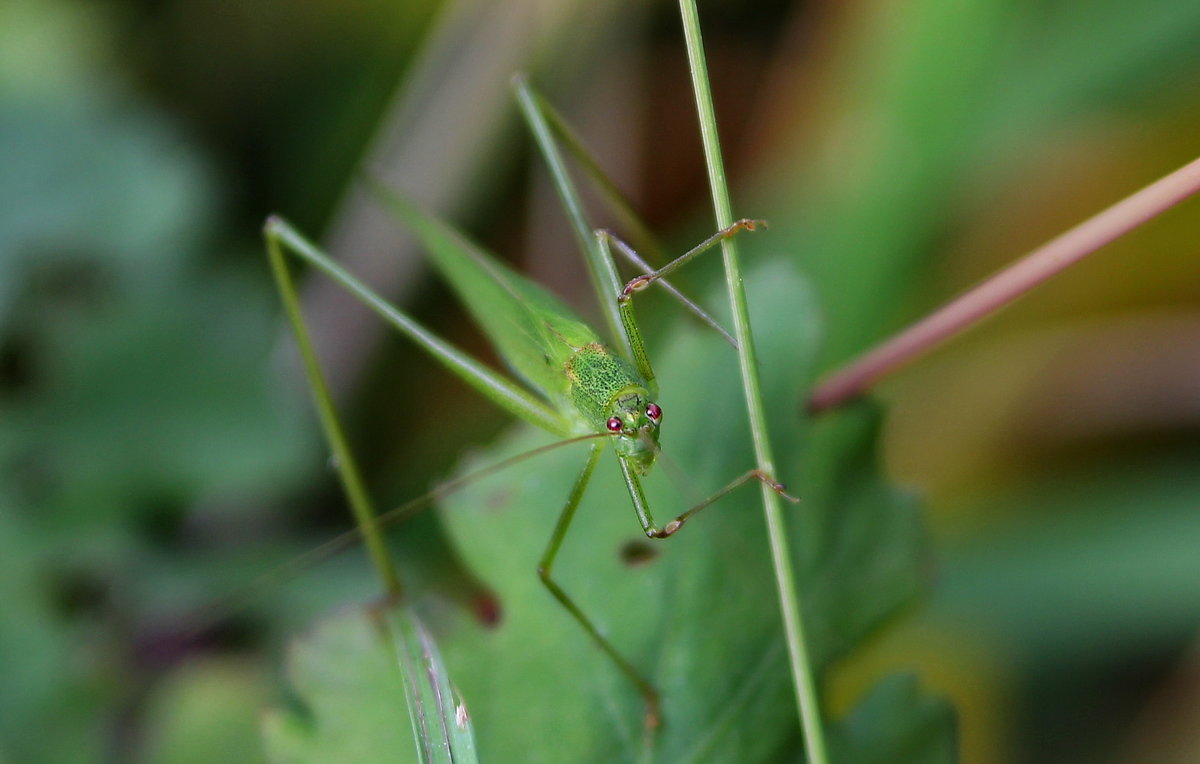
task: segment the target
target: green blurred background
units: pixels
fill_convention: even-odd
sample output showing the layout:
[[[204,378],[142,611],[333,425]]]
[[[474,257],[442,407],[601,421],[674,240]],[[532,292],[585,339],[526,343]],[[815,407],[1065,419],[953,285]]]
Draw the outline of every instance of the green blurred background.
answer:
[[[437,330],[489,357],[444,288],[425,277],[418,253],[352,185],[359,162],[468,230],[579,306],[588,304],[565,221],[517,123],[507,79],[524,69],[569,117],[654,227],[684,244],[706,231],[706,190],[673,3],[396,0],[256,2],[7,0],[0,16],[0,761],[258,761],[257,714],[283,697],[277,666],[281,642],[324,612],[374,594],[360,551],[348,553],[235,609],[221,604],[264,574],[349,525],[286,345],[258,234],[267,213],[283,213]],[[1200,204],[1187,202],[881,386],[889,410],[884,447],[894,480],[924,493],[937,552],[930,601],[836,672],[827,691],[836,711],[883,671],[909,666],[957,703],[966,762],[1185,762],[1200,759],[1200,267]],[[1011,2],[1001,0],[798,3],[700,3],[738,213],[769,218],[775,239],[754,257],[795,257],[815,280],[827,311],[826,366],[832,367],[1054,234],[1200,154],[1200,5],[1190,0]],[[325,286],[312,284],[309,310],[371,479],[385,503],[418,494],[449,473],[461,452],[502,429],[506,421]],[[430,515],[407,525],[399,545],[411,578],[455,598],[470,590]]]

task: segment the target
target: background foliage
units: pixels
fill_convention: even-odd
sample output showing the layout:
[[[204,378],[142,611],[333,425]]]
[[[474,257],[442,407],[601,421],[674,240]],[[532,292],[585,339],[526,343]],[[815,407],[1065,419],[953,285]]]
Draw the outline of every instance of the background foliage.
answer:
[[[506,84],[511,72],[526,68],[585,135],[655,227],[679,245],[706,233],[704,184],[673,4],[375,2],[133,3],[12,0],[0,8],[0,594],[0,757],[14,761],[257,759],[259,709],[283,703],[277,668],[281,641],[335,606],[364,601],[375,591],[357,554],[330,562],[213,624],[202,609],[346,526],[303,393],[288,368],[257,231],[267,212],[282,211],[440,330],[486,354],[440,286],[421,275],[419,255],[346,186],[361,157],[575,303],[586,307],[568,230],[517,126]],[[1191,761],[1197,749],[1197,472],[1197,204],[1187,203],[884,386],[883,445],[894,480],[923,494],[936,549],[927,603],[829,676],[833,708],[848,709],[881,674],[907,667],[956,701],[966,761]],[[701,3],[738,212],[768,218],[773,227],[747,259],[791,258],[814,279],[826,334],[815,367],[827,369],[1032,246],[1197,154],[1200,7],[1187,1],[1031,3],[913,0],[891,3]],[[504,419],[319,288],[310,295],[355,432],[382,504],[417,494],[451,470],[465,446],[500,432]],[[432,515],[423,516],[395,542],[410,579],[451,600],[468,600],[477,582],[457,567]],[[648,325],[673,325],[673,311],[648,309]],[[785,434],[796,420],[787,408],[775,412]]]

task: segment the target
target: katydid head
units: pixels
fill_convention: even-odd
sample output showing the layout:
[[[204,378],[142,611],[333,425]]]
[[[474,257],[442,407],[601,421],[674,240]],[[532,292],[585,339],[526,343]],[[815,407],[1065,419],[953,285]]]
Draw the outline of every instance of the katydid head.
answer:
[[[641,388],[620,394],[613,400],[606,424],[607,430],[615,435],[615,446],[618,456],[627,461],[639,475],[645,476],[653,466],[659,451],[659,427],[663,414],[661,407],[650,401],[648,392]]]

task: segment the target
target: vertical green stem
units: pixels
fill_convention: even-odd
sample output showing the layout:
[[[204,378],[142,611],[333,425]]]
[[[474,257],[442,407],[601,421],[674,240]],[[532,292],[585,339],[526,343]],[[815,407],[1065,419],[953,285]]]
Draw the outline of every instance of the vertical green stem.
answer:
[[[811,764],[828,763],[819,706],[791,564],[786,535],[777,495],[768,486],[762,485],[762,497],[795,690],[808,758]],[[756,356],[735,239],[729,237],[721,243],[739,353],[739,362],[758,469],[775,475],[758,377]],[[721,154],[695,0],[679,0],[717,227],[724,228],[732,224],[733,218]]]
[[[325,436],[332,452],[344,490],[376,571],[388,595],[397,596],[402,592],[402,587],[378,526],[374,510],[334,408],[331,396],[314,349],[302,314],[298,297],[280,245],[278,229],[281,223],[273,217],[266,224],[265,232],[269,261],[299,349]]]

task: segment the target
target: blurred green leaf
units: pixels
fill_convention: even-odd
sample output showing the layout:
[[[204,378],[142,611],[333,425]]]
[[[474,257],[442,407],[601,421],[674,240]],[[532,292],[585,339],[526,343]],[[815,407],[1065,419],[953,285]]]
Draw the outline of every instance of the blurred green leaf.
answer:
[[[839,94],[836,112],[825,117],[829,140],[796,161],[809,171],[788,175],[788,185],[764,204],[768,219],[797,222],[786,229],[795,237],[788,250],[799,253],[829,311],[829,340],[823,366],[843,359],[893,330],[914,310],[908,301],[927,293],[928,267],[941,239],[957,226],[964,194],[979,175],[1002,173],[1021,166],[1012,161],[1048,128],[1140,97],[1151,98],[1159,87],[1179,92],[1174,78],[1191,76],[1200,56],[1193,42],[1200,33],[1200,4],[1162,0],[1135,6],[1116,0],[1021,7],[1001,0],[918,0],[902,4],[874,7],[849,28],[836,68],[827,75]]]
[[[1083,666],[1123,652],[1146,653],[1194,634],[1200,615],[1195,585],[1200,579],[1200,555],[1195,554],[1200,525],[1195,496],[1200,495],[1200,476],[1195,467],[1198,454],[1193,449],[1176,457],[1128,459],[1097,471],[1094,467],[1057,473],[977,501],[981,514],[1012,518],[980,528],[972,539],[958,541],[945,555],[944,571],[930,617],[944,623],[966,624],[984,631],[1018,658],[1040,666]]]
[[[833,760],[852,762],[856,764],[890,764],[895,761],[910,764],[947,764],[958,761],[957,739],[953,709],[947,701],[920,693],[915,676],[898,674],[883,679],[873,688],[847,718],[841,721],[839,733],[833,744]]]
[[[0,759],[16,761],[52,760],[66,762],[87,761],[86,753],[100,744],[102,731],[93,716],[94,705],[104,694],[89,652],[75,650],[73,640],[81,636],[58,617],[44,593],[45,569],[42,559],[43,544],[24,517],[29,508],[0,482],[0,559],[4,559],[4,574],[0,576],[0,602],[4,603],[0,627],[0,668],[4,675],[5,692],[0,694]],[[54,718],[54,735],[46,735],[46,719]]]
[[[125,89],[113,65],[110,18],[99,9],[70,2],[5,4],[0,45],[0,241],[0,353],[4,366],[0,389],[0,539],[6,561],[7,606],[0,633],[0,672],[12,680],[12,705],[0,710],[0,753],[24,761],[91,761],[102,755],[125,756],[133,738],[113,733],[148,678],[140,662],[172,639],[140,622],[144,591],[162,583],[174,557],[150,553],[152,528],[166,535],[191,502],[271,485],[296,473],[305,451],[289,406],[295,401],[274,391],[266,365],[275,309],[265,283],[199,264],[214,240],[216,187],[206,161],[172,122]]]
[[[146,739],[142,747],[141,760],[158,764],[200,764],[204,762],[265,762],[257,718],[268,696],[268,681],[261,668],[243,661],[217,659],[197,662],[174,672],[156,687],[148,704],[149,712],[145,721]]]

